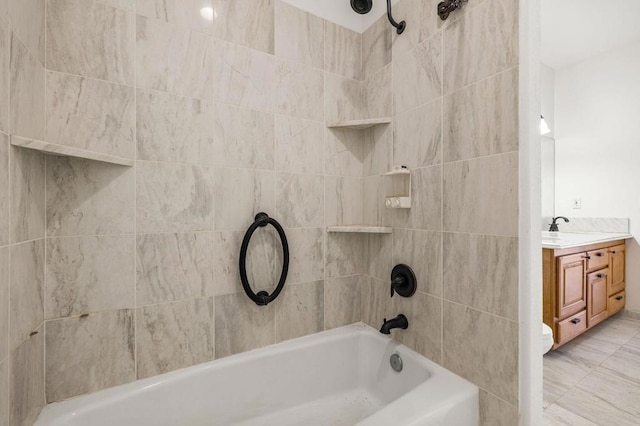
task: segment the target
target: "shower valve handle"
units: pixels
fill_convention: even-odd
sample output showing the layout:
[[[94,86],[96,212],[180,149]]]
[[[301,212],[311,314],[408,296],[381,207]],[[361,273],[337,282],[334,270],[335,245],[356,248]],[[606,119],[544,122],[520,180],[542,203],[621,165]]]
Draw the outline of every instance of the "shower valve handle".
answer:
[[[393,279],[391,283],[390,293],[390,297],[393,297],[395,293],[395,289],[403,286],[404,282],[403,278],[399,277]]]

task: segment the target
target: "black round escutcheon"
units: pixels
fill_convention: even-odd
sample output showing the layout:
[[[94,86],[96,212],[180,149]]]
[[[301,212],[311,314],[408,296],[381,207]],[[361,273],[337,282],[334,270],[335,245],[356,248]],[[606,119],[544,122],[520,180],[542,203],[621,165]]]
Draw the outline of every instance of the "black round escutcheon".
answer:
[[[411,297],[416,292],[417,286],[417,280],[414,272],[407,264],[398,264],[393,269],[391,273],[391,296],[396,293],[403,297]]]

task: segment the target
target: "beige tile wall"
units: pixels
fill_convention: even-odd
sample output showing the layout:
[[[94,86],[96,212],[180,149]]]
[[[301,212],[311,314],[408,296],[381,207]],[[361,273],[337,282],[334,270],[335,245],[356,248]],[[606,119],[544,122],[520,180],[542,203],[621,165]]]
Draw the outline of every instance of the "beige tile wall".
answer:
[[[11,135],[43,139],[45,130],[45,5],[44,0],[5,0],[0,3],[0,425],[32,425],[45,403],[44,386],[44,335],[45,233],[45,158],[41,153],[11,147]]]
[[[42,135],[47,141],[136,159],[134,168],[59,157],[46,157],[46,174],[34,176],[47,184],[44,205],[20,204],[21,212],[47,212],[38,229],[30,219],[15,228],[27,236],[46,228],[43,283],[44,306],[46,357],[46,402],[52,402],[361,320],[360,295],[363,259],[360,236],[326,235],[326,225],[362,222],[362,199],[364,170],[386,171],[388,156],[373,157],[372,136],[356,132],[327,131],[325,121],[363,117],[363,84],[360,78],[361,35],[277,1],[214,2],[218,15],[213,24],[201,18],[197,2],[143,0],[131,1],[46,0],[46,123]],[[286,287],[279,299],[268,307],[257,307],[243,294],[238,274],[238,256],[243,234],[259,210],[268,212],[285,226],[291,251],[291,264]],[[248,275],[255,289],[273,289],[281,270],[282,258],[279,240],[272,230],[258,230],[249,246]],[[27,171],[39,167],[37,155],[24,150]],[[29,317],[29,329],[43,318]],[[391,133],[385,132],[390,151]]]
[[[412,172],[412,209],[392,212],[393,235],[369,236],[365,243],[365,282],[362,288],[363,321],[378,329],[384,319],[403,313],[409,318],[410,329],[393,331],[393,337],[479,386],[481,390],[481,425],[517,425],[518,413],[518,78],[518,2],[507,0],[470,1],[462,11],[457,11],[443,24],[434,13],[438,1],[400,0],[393,12],[407,21],[407,31],[399,36],[392,32],[384,17],[363,34],[364,92],[369,114],[378,115],[393,98],[393,121],[392,164],[408,166]],[[389,274],[393,264],[406,263],[413,267],[418,279],[418,293],[409,299],[389,298]],[[388,149],[386,144],[374,139],[373,151]],[[365,187],[365,198],[374,196],[379,187]]]
[[[0,390],[0,423],[10,415],[12,424],[31,424],[45,401],[50,402],[361,320],[379,328],[382,318],[407,313],[412,327],[394,337],[480,386],[482,424],[514,424],[517,417],[517,143],[517,1],[481,0],[442,24],[433,12],[437,1],[399,0],[409,26],[404,36],[396,36],[383,17],[361,36],[275,0],[213,1],[218,16],[214,23],[201,19],[194,1],[124,0],[45,0],[29,0],[16,9],[16,16],[0,11],[0,95],[12,96],[0,108],[0,174],[0,240],[0,295],[10,293],[0,310],[22,319],[0,326],[0,385],[9,380],[9,396]],[[236,262],[244,231],[262,209],[285,225],[291,248],[291,267],[287,285],[279,300],[267,307],[256,307],[241,291]],[[137,159],[133,168],[42,155],[9,147],[10,127],[19,135]],[[260,230],[249,247],[248,275],[256,289],[273,289],[282,263],[278,239],[272,231]],[[390,212],[382,206],[382,174],[396,163],[412,168],[414,209]],[[409,262],[418,274],[419,291],[412,299],[388,298],[388,274],[397,262]],[[364,131],[326,129],[325,122],[377,116],[392,116],[395,123]],[[326,234],[326,225],[366,223],[394,226],[394,235]],[[25,12],[43,19],[24,20]],[[76,374],[88,368],[96,374]]]

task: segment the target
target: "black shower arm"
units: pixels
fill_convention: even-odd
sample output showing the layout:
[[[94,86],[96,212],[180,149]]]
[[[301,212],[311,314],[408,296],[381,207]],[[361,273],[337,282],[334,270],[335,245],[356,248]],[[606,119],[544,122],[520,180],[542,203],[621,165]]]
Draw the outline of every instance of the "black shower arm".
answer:
[[[392,14],[391,0],[387,0],[387,16],[390,22],[397,30],[397,34],[402,34],[406,27],[406,21],[404,21],[404,20],[399,23],[396,22],[393,17]]]

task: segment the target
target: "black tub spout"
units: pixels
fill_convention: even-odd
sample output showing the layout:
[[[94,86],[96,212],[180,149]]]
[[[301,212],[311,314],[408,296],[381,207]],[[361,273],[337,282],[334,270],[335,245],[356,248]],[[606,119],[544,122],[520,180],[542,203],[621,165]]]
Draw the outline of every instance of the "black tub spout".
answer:
[[[383,334],[389,335],[391,330],[395,328],[407,329],[409,325],[408,320],[405,315],[399,314],[398,316],[389,320],[385,319],[380,331]]]

